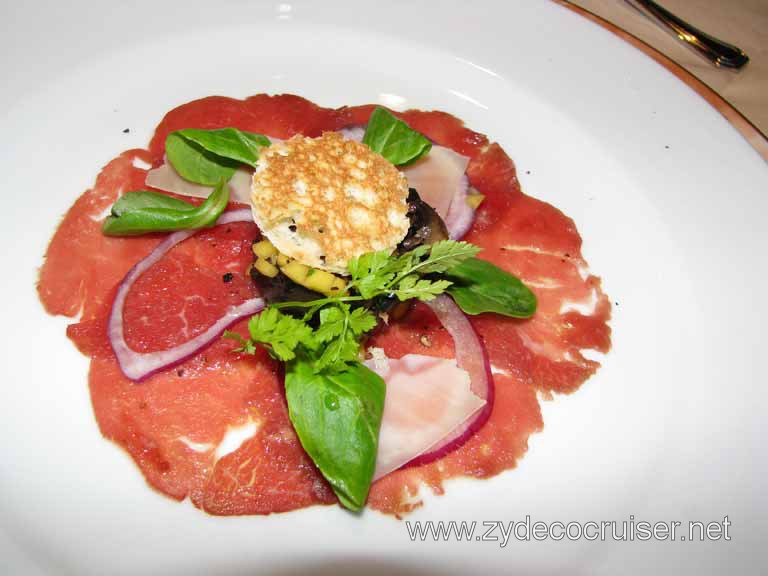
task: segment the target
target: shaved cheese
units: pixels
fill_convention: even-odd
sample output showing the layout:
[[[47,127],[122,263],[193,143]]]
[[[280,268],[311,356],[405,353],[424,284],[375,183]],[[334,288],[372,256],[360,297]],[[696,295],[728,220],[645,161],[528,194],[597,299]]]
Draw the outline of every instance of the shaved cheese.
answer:
[[[459,154],[448,148],[434,145],[427,155],[413,164],[402,169],[408,181],[408,186],[416,189],[421,199],[435,209],[439,216],[444,219],[448,214],[452,200],[456,198],[464,198],[466,191],[467,183],[464,175],[470,158]]]
[[[366,362],[367,366],[378,373],[385,381],[387,386],[384,409],[379,437],[379,444],[374,481],[395,470],[432,448],[484,406],[486,402],[471,391],[469,374],[457,366],[456,360],[421,355],[409,354],[397,360],[383,359],[379,355]]]
[[[194,183],[186,180],[179,175],[170,163],[166,159],[161,166],[148,171],[145,180],[145,184],[156,189],[190,197],[207,198],[215,188]],[[251,204],[251,185],[253,170],[245,166],[237,169],[228,183],[230,191],[230,201],[246,204]],[[283,140],[267,136],[273,144],[282,142]]]
[[[148,171],[145,181],[145,185],[164,191],[186,196],[201,198],[207,198],[214,188],[189,182],[179,175],[170,163],[166,162],[157,168]],[[250,193],[252,170],[244,168],[238,168],[228,183],[231,201],[250,205]]]

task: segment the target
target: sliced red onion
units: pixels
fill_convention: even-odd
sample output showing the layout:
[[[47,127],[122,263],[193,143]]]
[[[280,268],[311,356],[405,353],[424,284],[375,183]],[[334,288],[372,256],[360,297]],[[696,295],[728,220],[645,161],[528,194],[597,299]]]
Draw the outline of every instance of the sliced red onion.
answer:
[[[456,191],[452,199],[447,213],[444,218],[444,221],[449,234],[449,238],[453,240],[459,240],[466,234],[474,222],[475,214],[475,210],[468,204],[467,200],[469,184],[467,176],[463,175],[461,179],[461,184],[456,187]]]
[[[494,385],[488,356],[484,346],[467,318],[449,296],[443,294],[427,304],[454,340],[457,364],[461,368],[467,371],[470,377],[470,386],[473,393],[486,401],[485,405],[456,429],[428,451],[413,459],[404,466],[408,467],[426,464],[442,457],[463,445],[486,423],[492,411],[494,402]]]
[[[179,364],[210,344],[229,326],[239,319],[259,312],[264,306],[264,300],[260,298],[252,298],[236,306],[230,307],[223,316],[205,331],[189,341],[170,349],[147,353],[136,352],[127,345],[124,333],[123,311],[127,295],[135,281],[146,271],[161,259],[171,248],[197,233],[200,229],[177,231],[167,237],[145,258],[136,264],[125,276],[119,286],[112,307],[108,324],[108,336],[122,371],[129,379],[138,382],[157,372]],[[240,209],[224,213],[217,221],[217,225],[246,221],[252,222],[251,209]]]

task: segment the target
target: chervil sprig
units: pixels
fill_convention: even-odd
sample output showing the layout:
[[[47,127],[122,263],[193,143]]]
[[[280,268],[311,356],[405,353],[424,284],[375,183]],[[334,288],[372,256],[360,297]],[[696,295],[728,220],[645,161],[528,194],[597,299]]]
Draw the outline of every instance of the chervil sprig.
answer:
[[[400,256],[393,257],[384,252],[369,253],[350,261],[349,268],[352,278],[350,286],[355,287],[364,298],[371,298],[382,294],[395,293],[399,290],[412,290],[417,284],[425,290],[416,290],[411,298],[419,298],[418,293],[424,293],[430,299],[444,291],[451,282],[426,289],[430,285],[438,283],[418,280],[421,275],[443,272],[476,255],[481,248],[468,243],[449,240],[444,240],[429,246],[421,246]],[[414,278],[405,286],[399,286],[408,277]]]
[[[250,339],[244,339],[237,333],[226,331],[224,336],[238,341],[242,346],[237,351],[249,353],[254,353],[256,344],[261,344],[267,347],[271,354],[276,358],[283,361],[288,361],[296,358],[295,350],[299,344],[310,350],[315,348],[316,344],[315,336],[311,327],[302,320],[283,314],[274,307],[268,307],[260,313],[251,317],[248,323]]]
[[[376,326],[376,316],[370,309],[372,300],[379,297],[394,297],[401,301],[414,299],[430,301],[453,285],[451,281],[438,275],[473,257],[481,249],[468,243],[445,240],[429,246],[421,246],[402,255],[391,255],[384,252],[372,252],[353,259],[348,264],[350,279],[346,295],[323,298],[306,302],[282,302],[273,304],[249,321],[249,340],[232,333],[226,334],[240,343],[239,351],[254,353],[256,344],[264,345],[274,357],[284,361],[294,360],[300,348],[304,357],[309,358],[315,371],[339,371],[359,359],[362,338]],[[280,311],[286,309],[306,309],[306,313],[300,319]],[[317,316],[316,327],[311,325]]]

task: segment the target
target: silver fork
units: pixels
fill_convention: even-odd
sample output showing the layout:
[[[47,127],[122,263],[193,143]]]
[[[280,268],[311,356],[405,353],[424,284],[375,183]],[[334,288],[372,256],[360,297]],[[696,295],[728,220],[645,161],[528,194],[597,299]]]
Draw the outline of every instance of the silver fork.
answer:
[[[747,54],[739,48],[705,33],[676,16],[652,0],[626,0],[630,5],[643,8],[676,34],[680,40],[690,45],[717,66],[736,69],[743,67],[749,60]]]

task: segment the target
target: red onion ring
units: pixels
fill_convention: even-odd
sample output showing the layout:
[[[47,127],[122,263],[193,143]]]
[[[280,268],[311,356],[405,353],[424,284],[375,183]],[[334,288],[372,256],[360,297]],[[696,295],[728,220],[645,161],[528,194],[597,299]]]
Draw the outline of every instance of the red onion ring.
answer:
[[[457,364],[461,368],[467,371],[470,377],[470,387],[473,393],[486,401],[485,405],[460,426],[429,450],[408,462],[403,467],[417,466],[429,463],[442,457],[462,446],[486,423],[492,411],[494,402],[494,384],[489,359],[484,346],[466,316],[448,295],[441,295],[431,301],[426,303],[454,340]]]
[[[139,262],[128,272],[119,285],[112,307],[108,323],[107,334],[122,371],[129,379],[138,382],[161,370],[177,365],[210,344],[229,326],[239,319],[259,312],[264,306],[264,300],[260,298],[252,298],[239,305],[230,307],[224,315],[205,331],[194,338],[178,346],[165,350],[148,353],[137,352],[128,346],[124,334],[123,311],[127,295],[135,281],[147,270],[160,260],[164,254],[176,245],[197,233],[199,229],[177,231],[167,237],[145,258]],[[216,224],[221,225],[235,222],[252,221],[251,209],[239,209],[227,212],[221,215]]]
[[[444,221],[449,234],[449,238],[453,240],[459,240],[468,232],[474,221],[476,211],[467,202],[467,194],[469,186],[468,178],[465,174],[462,178],[462,184],[453,197]]]

